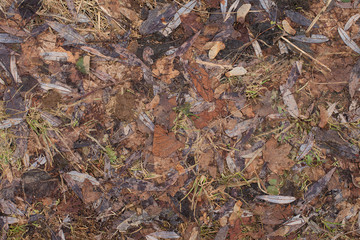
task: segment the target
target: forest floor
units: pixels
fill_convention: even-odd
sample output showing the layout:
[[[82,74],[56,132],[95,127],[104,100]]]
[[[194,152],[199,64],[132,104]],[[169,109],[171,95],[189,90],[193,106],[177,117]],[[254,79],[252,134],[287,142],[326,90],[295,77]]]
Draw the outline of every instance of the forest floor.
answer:
[[[359,46],[360,26],[359,1],[243,0],[195,0],[189,1],[147,0],[26,0],[22,1],[2,0],[0,4],[0,174],[0,215],[1,239],[192,239],[360,239],[360,173],[359,169],[360,125],[359,86],[360,73]]]

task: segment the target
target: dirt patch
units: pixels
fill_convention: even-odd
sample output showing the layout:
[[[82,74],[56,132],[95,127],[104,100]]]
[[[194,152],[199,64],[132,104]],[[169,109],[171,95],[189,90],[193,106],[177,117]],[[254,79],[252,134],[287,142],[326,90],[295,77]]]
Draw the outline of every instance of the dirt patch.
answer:
[[[61,94],[54,90],[50,90],[42,99],[42,104],[45,110],[46,109],[53,109],[57,107],[58,103],[60,103],[61,99]]]

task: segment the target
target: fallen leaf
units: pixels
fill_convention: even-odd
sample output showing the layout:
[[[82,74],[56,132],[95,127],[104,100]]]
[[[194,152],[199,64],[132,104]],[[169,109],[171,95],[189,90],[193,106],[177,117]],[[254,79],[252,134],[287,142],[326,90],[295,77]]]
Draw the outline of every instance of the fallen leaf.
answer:
[[[226,73],[225,74],[226,77],[237,76],[245,75],[247,72],[247,70],[243,67],[239,66],[241,67],[236,67],[234,68],[230,71]]]
[[[238,23],[239,21],[242,25],[245,21],[246,15],[247,15],[251,8],[251,4],[243,4],[237,11],[237,16],[236,18]]]
[[[184,144],[177,140],[174,133],[172,132],[168,133],[164,128],[158,125],[156,125],[154,129],[153,144],[153,149],[152,151],[154,156],[163,157],[167,157],[179,149],[184,147]]]
[[[319,126],[320,128],[324,128],[327,124],[328,120],[328,113],[325,107],[324,107],[320,105],[318,108],[319,108],[320,112],[320,119]]]
[[[288,204],[293,202],[297,199],[295,197],[289,196],[271,195],[260,195],[255,198],[260,199],[271,203],[282,204]]]
[[[360,18],[360,14],[358,14],[360,13],[356,14],[351,17],[350,18],[347,22],[344,27],[344,31],[345,31],[349,30],[351,26],[355,23],[356,23],[356,21]]]
[[[174,17],[168,24],[167,23],[165,28],[160,30],[160,33],[167,37],[169,34],[181,24],[181,20],[180,17],[182,14],[186,14],[191,12],[194,7],[196,6],[197,2],[197,0],[193,0],[187,3],[175,13]]]
[[[336,167],[334,167],[325,175],[312,185],[306,192],[304,198],[306,202],[309,202],[319,195],[327,185],[336,169]]]
[[[341,27],[338,27],[338,32],[340,36],[344,43],[354,51],[360,54],[360,49],[359,47],[348,35]]]
[[[174,65],[173,63],[174,59],[172,58],[164,57],[159,59],[158,59],[155,64],[155,68],[152,70],[153,74],[154,74],[160,78],[161,80],[167,84],[169,84],[172,82],[171,80],[178,76],[180,73],[179,71],[174,69]]]
[[[292,35],[295,35],[296,34],[296,30],[293,29],[289,23],[285,20],[283,20],[282,23],[283,27],[285,31],[286,32]]]
[[[360,60],[358,60],[355,64],[351,71],[349,81],[349,91],[351,98],[353,98],[356,92],[359,88],[360,70]]]
[[[213,100],[214,96],[214,91],[211,86],[211,81],[208,74],[206,70],[198,64],[194,62],[188,65],[188,69],[186,69],[191,79],[192,80],[197,91],[204,100],[209,102]]]
[[[215,41],[209,52],[209,59],[214,59],[220,51],[221,50],[223,50],[225,48],[225,44],[220,41]]]
[[[279,175],[282,175],[284,170],[289,170],[295,163],[294,161],[290,159],[287,155],[289,154],[291,149],[291,145],[287,144],[279,145],[278,144],[277,140],[274,138],[272,138],[266,142],[264,151],[263,152],[263,157],[265,161],[269,163],[268,166],[271,171]]]

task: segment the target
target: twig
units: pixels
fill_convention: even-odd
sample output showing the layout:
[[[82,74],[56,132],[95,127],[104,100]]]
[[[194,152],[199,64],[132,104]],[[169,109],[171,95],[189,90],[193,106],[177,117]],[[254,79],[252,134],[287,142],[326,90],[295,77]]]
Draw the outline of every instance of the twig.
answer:
[[[328,7],[333,0],[327,0],[327,1],[326,5],[322,8],[318,14],[313,20],[311,24],[310,24],[308,28],[305,32],[306,35],[308,35],[311,30],[316,23],[319,19],[321,15],[325,12]]]
[[[330,72],[331,72],[331,69],[322,63],[318,60],[314,58],[310,55],[301,49],[286,38],[283,36],[280,38],[282,39],[288,43],[294,48],[301,52],[303,54],[323,67]]]

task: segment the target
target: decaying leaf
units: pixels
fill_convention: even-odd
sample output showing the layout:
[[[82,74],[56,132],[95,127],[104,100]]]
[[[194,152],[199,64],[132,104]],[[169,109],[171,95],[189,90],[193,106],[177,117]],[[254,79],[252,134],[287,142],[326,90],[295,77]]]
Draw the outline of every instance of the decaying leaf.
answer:
[[[149,15],[147,19],[141,25],[139,29],[140,34],[145,35],[154,33],[160,31],[160,30],[165,28],[167,23],[170,22],[176,12],[176,8],[175,5],[171,4],[172,5],[164,5],[166,6],[159,5],[154,9],[149,12]]]
[[[86,42],[84,37],[82,36],[75,30],[68,25],[61,24],[57,22],[53,21],[46,21],[47,24],[57,32],[58,32],[59,35],[65,39],[66,39],[66,43],[65,41],[64,45],[82,44],[85,44]]]
[[[306,222],[304,220],[300,215],[297,215],[292,218],[284,223],[282,226],[275,231],[267,235],[267,237],[284,236],[293,232],[294,232],[300,228],[305,225]]]
[[[272,138],[266,142],[264,151],[263,152],[263,156],[264,160],[268,162],[268,166],[270,170],[277,174],[281,175],[282,174],[284,170],[289,170],[295,163],[294,161],[290,159],[287,155],[288,155],[292,147],[288,144],[278,145],[278,143],[276,139]]]
[[[280,52],[280,54],[287,54],[289,53],[288,49],[286,45],[283,41],[279,40],[278,41],[278,45]]]
[[[176,151],[184,146],[184,144],[180,142],[176,139],[175,134],[171,132],[169,133],[162,127],[158,125],[156,125],[154,129],[153,145],[153,149],[152,151],[155,157],[156,156],[163,157],[167,157],[169,156]]]
[[[0,122],[0,129],[6,129],[19,124],[23,121],[23,118],[9,118],[11,119],[7,119]]]
[[[224,0],[220,1],[220,7],[223,18],[224,20],[226,16],[227,3],[229,2],[227,0]]]
[[[242,25],[245,21],[246,15],[247,15],[251,8],[251,4],[243,4],[237,11],[237,16],[236,18],[238,23],[239,21]]]
[[[274,4],[271,0],[260,0],[260,3],[263,8],[266,12],[270,14],[270,10]]]
[[[211,82],[209,78],[209,76],[206,70],[198,64],[196,63],[190,63],[187,68],[187,72],[190,76],[191,79],[197,91],[204,100],[209,102],[213,100],[214,96],[214,92],[212,88],[211,87]]]
[[[336,167],[334,167],[325,175],[321,178],[308,189],[305,194],[304,198],[306,202],[310,202],[311,201],[319,195],[327,185],[336,169]]]
[[[360,49],[359,47],[348,35],[341,27],[338,27],[338,32],[340,36],[344,43],[354,51],[360,54]]]
[[[39,55],[44,59],[42,60],[51,61],[67,61],[68,59],[68,54],[65,52],[43,52]]]
[[[7,33],[0,33],[0,43],[8,43],[6,44],[14,43],[22,43],[23,41],[23,39],[19,37],[11,35]]]
[[[288,204],[293,202],[297,199],[295,197],[289,196],[271,195],[260,195],[255,198],[262,200],[272,203],[281,204]]]
[[[296,159],[296,161],[298,161],[304,158],[311,150],[314,145],[315,142],[314,135],[312,132],[309,132],[309,133],[304,144],[301,145],[297,156]]]
[[[351,98],[353,98],[356,92],[359,88],[360,72],[360,60],[358,60],[355,64],[350,74],[349,83],[349,91]]]
[[[161,33],[165,36],[167,36],[175,29],[179,26],[181,22],[180,15],[190,13],[197,3],[197,0],[193,0],[187,3],[175,13],[174,18],[167,24],[165,28],[160,30],[160,34]]]
[[[174,63],[173,65],[174,58],[164,57],[159,59],[158,59],[155,64],[156,65],[152,72],[156,76],[160,79],[167,84],[170,84],[174,78],[178,76],[180,73],[178,70],[174,69]]]
[[[46,83],[40,83],[40,87],[46,91],[51,90],[49,89],[54,89],[58,91],[63,94],[68,94],[72,93],[72,90],[70,88],[62,86],[56,84]]]
[[[282,25],[285,31],[286,32],[292,35],[295,35],[296,34],[296,30],[292,28],[290,24],[285,20],[283,20],[282,23]]]

